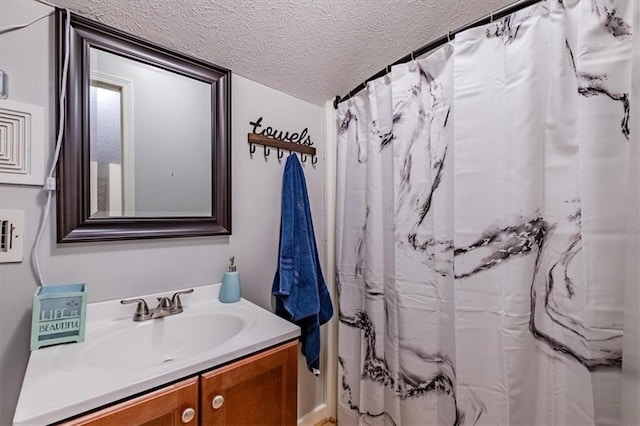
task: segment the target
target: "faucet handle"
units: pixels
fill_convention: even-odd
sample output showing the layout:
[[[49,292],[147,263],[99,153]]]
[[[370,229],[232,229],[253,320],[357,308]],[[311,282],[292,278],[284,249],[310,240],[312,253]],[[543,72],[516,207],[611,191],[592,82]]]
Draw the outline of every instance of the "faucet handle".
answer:
[[[181,303],[180,295],[193,293],[194,289],[188,289],[190,290],[180,291],[174,293],[171,299],[172,307],[172,312],[175,313],[179,313],[183,311],[182,301]]]
[[[119,303],[124,304],[138,303],[133,317],[133,321],[142,321],[148,317],[149,313],[148,305],[144,299],[141,298],[122,300]]]

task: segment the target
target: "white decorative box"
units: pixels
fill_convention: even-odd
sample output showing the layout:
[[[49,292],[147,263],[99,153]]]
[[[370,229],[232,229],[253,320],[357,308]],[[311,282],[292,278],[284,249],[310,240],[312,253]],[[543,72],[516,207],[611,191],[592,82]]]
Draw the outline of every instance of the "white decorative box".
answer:
[[[30,346],[32,351],[42,347],[62,343],[84,341],[86,317],[86,297],[85,284],[66,284],[68,285],[46,286],[39,287],[34,296],[33,303],[31,342]]]

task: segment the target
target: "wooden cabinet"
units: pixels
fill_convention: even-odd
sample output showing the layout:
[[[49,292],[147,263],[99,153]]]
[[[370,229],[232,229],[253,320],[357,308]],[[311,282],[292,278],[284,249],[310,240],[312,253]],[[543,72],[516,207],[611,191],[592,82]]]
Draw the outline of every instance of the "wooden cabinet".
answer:
[[[65,426],[108,426],[125,425],[158,426],[198,425],[198,376],[178,383],[87,415],[62,423]]]
[[[290,342],[256,354],[217,369],[89,414],[60,423],[65,426],[170,426],[186,425],[190,426],[237,425],[247,426],[292,425],[297,424],[297,368],[298,346],[297,342]]]
[[[295,425],[297,421],[297,343],[293,342],[258,354],[243,360],[202,375],[200,382],[200,401],[202,425],[211,426],[234,425],[253,425],[266,426]]]

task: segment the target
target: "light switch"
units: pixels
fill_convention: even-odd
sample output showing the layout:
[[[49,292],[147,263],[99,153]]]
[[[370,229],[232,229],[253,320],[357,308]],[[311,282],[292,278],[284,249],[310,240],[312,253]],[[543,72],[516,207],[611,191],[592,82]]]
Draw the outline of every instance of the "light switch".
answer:
[[[0,210],[0,263],[22,262],[24,253],[23,249],[24,211],[10,210]]]

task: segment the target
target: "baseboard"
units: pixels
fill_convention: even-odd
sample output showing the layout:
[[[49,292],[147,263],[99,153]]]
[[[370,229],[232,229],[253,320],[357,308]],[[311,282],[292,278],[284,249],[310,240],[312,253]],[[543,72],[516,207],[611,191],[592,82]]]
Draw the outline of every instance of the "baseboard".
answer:
[[[298,419],[297,426],[313,426],[330,417],[327,412],[327,406],[324,402]]]

